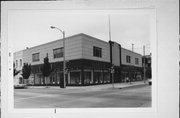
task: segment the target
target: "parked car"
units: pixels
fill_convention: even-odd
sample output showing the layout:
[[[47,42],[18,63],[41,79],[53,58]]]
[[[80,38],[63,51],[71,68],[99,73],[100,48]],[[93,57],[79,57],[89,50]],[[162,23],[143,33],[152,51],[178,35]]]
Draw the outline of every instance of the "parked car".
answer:
[[[15,84],[14,87],[16,89],[23,89],[27,88],[27,85],[25,84]]]
[[[152,79],[150,77],[148,80],[148,84],[151,85],[152,85]]]

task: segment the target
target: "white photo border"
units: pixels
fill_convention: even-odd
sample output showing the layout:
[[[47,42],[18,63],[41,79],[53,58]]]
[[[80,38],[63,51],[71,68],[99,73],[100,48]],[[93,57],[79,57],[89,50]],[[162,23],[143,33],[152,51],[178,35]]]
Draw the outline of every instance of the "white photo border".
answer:
[[[156,18],[156,9],[154,8],[149,8],[141,9],[131,8],[125,9],[127,8],[121,8],[113,10],[99,9],[101,10],[93,9],[84,9],[83,6],[81,10],[77,9],[79,8],[67,9],[70,8],[64,9],[58,9],[59,7],[58,6],[53,3],[54,4],[48,4],[52,2],[50,2],[37,2],[40,4],[36,5],[35,4],[37,3],[33,2],[19,2],[20,4],[8,2],[4,2],[3,4],[2,2],[2,22],[1,20],[2,28],[2,47],[1,45],[2,51],[2,81],[2,93],[2,103],[2,116],[8,117],[12,116],[21,118],[28,117],[39,117],[39,115],[44,117],[56,117],[60,116],[67,117],[76,115],[81,114],[80,116],[88,116],[88,117],[96,115],[98,116],[104,114],[103,118],[104,117],[110,117],[112,112],[115,115],[120,115],[115,117],[117,117],[121,116],[129,118],[132,117],[144,117],[148,116],[150,118],[154,118],[158,117],[158,105],[157,105],[159,100],[158,97],[158,75],[157,70],[158,72],[158,66],[157,62],[158,58],[158,50],[156,26],[157,21]],[[54,108],[50,109],[18,109],[14,109],[14,103],[13,80],[13,55],[12,51],[13,45],[9,39],[8,38],[8,12],[12,10],[58,10],[59,10],[75,12],[82,12],[99,13],[113,13],[121,11],[122,12],[128,12],[128,14],[135,12],[150,14],[151,18],[151,23],[152,23],[150,32],[152,37],[151,36],[152,65],[152,74],[153,78],[156,78],[156,80],[153,79],[152,90],[152,107],[150,108],[102,108],[104,109],[98,108],[77,108],[79,109],[73,108],[70,109],[66,108],[62,108],[56,109],[57,113],[55,115],[54,110]],[[57,9],[54,8],[55,5]],[[8,79],[7,77],[8,74]]]

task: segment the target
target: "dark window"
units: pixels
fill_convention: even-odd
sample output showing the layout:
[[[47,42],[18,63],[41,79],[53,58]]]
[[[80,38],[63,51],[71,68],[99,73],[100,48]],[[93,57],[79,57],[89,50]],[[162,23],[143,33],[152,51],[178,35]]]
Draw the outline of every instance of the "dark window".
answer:
[[[32,61],[34,62],[39,61],[39,53],[34,53],[36,54],[32,54]]]
[[[56,48],[58,49],[54,49],[53,52],[54,58],[58,58],[63,57],[63,48]]]
[[[94,45],[93,50],[93,56],[100,57],[102,57],[102,48],[96,47]]]
[[[139,65],[137,64],[139,64],[139,59],[137,58],[135,58],[135,64]]]
[[[126,61],[127,63],[131,63],[131,59],[130,56],[127,55],[126,57]]]

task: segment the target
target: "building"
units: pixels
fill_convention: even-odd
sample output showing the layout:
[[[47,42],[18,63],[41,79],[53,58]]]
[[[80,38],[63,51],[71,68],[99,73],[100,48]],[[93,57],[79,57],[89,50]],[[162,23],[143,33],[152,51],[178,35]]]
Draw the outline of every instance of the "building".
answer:
[[[151,53],[150,55],[146,55],[142,57],[142,65],[145,70],[145,76],[146,79],[151,78],[152,78],[152,74],[151,63]],[[144,74],[144,72],[142,73]],[[143,75],[143,76],[144,76],[144,75]]]
[[[15,52],[14,55],[13,59],[14,61],[13,66],[16,71],[20,71],[19,72],[15,77],[14,75],[14,84],[19,84],[23,83],[23,78],[21,74],[22,74],[21,69],[22,71],[23,63],[23,51],[17,51],[19,52]]]
[[[67,69],[66,80],[67,85],[86,85],[97,84],[112,83],[112,72],[114,76],[114,82],[124,82],[125,78],[127,77],[131,78],[135,80],[141,79],[142,71],[142,57],[141,55],[123,48],[122,48],[120,44],[111,41],[107,42],[101,40],[85,34],[81,33],[79,34],[68,37],[66,37],[65,42],[65,55],[63,53],[63,41],[62,39],[51,42],[23,50],[19,56],[15,53],[16,55],[14,59],[14,64],[22,63],[20,62],[31,64],[31,74],[29,78],[29,84],[36,85],[45,85],[45,80],[43,76],[41,71],[41,67],[43,64],[44,59],[48,54],[49,61],[53,70],[50,76],[46,82],[50,85],[59,85],[63,77],[63,56],[65,56],[66,64]],[[111,67],[113,69],[113,73],[112,71]]]
[[[131,51],[121,47],[121,45],[115,42],[110,41],[109,43],[110,45],[110,61],[112,65],[114,65],[115,70],[114,77],[114,81],[117,82],[125,82],[127,77],[131,80],[130,81],[140,80],[142,79],[141,74],[142,76],[142,55],[138,54],[139,53],[133,52]]]

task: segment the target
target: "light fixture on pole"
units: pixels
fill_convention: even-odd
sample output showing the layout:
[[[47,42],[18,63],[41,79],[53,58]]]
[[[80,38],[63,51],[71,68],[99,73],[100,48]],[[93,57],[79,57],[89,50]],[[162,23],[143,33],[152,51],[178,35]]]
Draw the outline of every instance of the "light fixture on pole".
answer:
[[[65,31],[64,31],[59,28],[52,26],[51,25],[51,29],[58,29],[63,35],[63,76],[64,76],[63,80],[63,84],[62,85],[60,81],[60,88],[66,88],[66,82],[65,79],[66,81],[65,76],[66,78],[65,73],[65,67],[66,69],[65,65],[66,67],[65,60]]]

